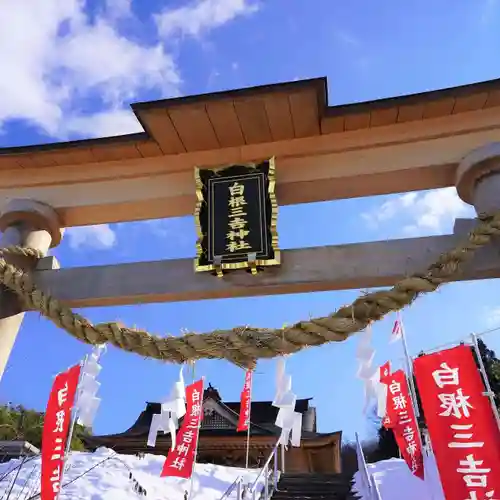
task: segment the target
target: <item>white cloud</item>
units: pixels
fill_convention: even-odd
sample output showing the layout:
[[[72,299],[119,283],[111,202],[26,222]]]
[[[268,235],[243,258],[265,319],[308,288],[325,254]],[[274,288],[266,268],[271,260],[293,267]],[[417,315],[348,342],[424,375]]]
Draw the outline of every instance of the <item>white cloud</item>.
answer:
[[[67,134],[81,134],[87,137],[103,137],[117,135],[123,135],[129,133],[140,132],[143,130],[134,114],[128,109],[110,109],[108,110],[88,115],[80,115],[74,114],[67,119],[64,125],[64,130],[61,130],[60,137],[64,137]]]
[[[496,327],[500,325],[500,306],[498,306],[486,311],[485,318],[486,319],[485,323],[491,328]]]
[[[184,35],[196,37],[202,33],[221,26],[241,15],[248,15],[256,12],[259,8],[257,4],[248,0],[199,0],[184,7],[180,7],[175,9],[166,9],[156,16],[156,20],[159,32],[161,36],[166,37],[180,35]]]
[[[116,234],[107,223],[102,225],[94,225],[74,227],[68,229],[65,235],[69,237],[69,244],[72,249],[92,248],[95,249],[103,250],[112,248],[116,244],[117,240]]]
[[[2,77],[0,81],[0,124],[12,119],[26,120],[39,128],[48,135],[60,137],[70,133],[85,135],[88,131],[87,122],[93,118],[88,115],[86,121],[77,110],[81,98],[98,96],[103,106],[95,116],[97,124],[107,123],[108,135],[116,132],[111,125],[116,122],[119,133],[133,132],[138,128],[136,120],[124,119],[125,113],[117,113],[117,108],[123,108],[126,102],[137,97],[141,91],[153,90],[164,95],[177,93],[181,80],[172,56],[166,53],[160,43],[149,45],[130,40],[120,35],[112,19],[100,14],[92,21],[85,11],[86,4],[84,0],[32,0],[26,3],[15,0],[1,0],[0,5],[0,19],[4,20],[0,34],[0,60],[2,64]],[[126,1],[108,1],[108,8],[121,9],[121,15],[125,13]],[[107,112],[111,117],[105,118]]]
[[[105,0],[105,9],[108,16],[112,18],[117,19],[128,17],[132,15],[132,0]]]
[[[361,42],[359,38],[354,35],[350,32],[340,29],[336,29],[338,30],[334,30],[334,37],[341,43],[348,46],[357,48],[361,46]]]
[[[173,227],[172,221],[175,221],[177,219],[154,219],[152,220],[144,221],[144,223],[149,230],[156,236],[164,238],[175,234],[175,231],[172,230],[172,225]]]
[[[490,24],[492,20],[494,20],[495,15],[498,5],[498,0],[484,0],[480,5],[480,10],[479,8],[480,16],[480,22],[483,24]]]
[[[105,20],[98,20],[94,25],[84,25],[59,42],[56,53],[60,63],[70,74],[83,90],[95,89],[99,91],[99,95],[108,103],[115,104],[134,98],[140,89],[160,89],[163,94],[171,94],[176,92],[180,81],[175,64],[171,56],[166,53],[160,44],[148,47],[140,45],[118,34],[114,27]]]
[[[1,0],[0,5],[0,19],[4,20],[0,34],[0,58],[3,76],[0,80],[0,125],[11,119],[26,120],[51,136],[64,136],[66,132],[86,133],[88,129],[86,121],[77,110],[80,100],[97,96],[102,102],[102,107],[96,115],[97,122],[107,122],[110,130],[112,123],[117,123],[120,134],[137,130],[137,122],[123,119],[124,113],[118,115],[116,110],[123,108],[125,103],[136,98],[143,91],[153,90],[162,95],[177,93],[181,81],[178,70],[171,55],[167,53],[161,44],[145,44],[122,37],[112,18],[100,12],[95,19],[90,19],[85,9],[85,0],[31,0],[25,3],[14,0]],[[122,16],[127,2],[108,1],[108,8],[121,9]],[[103,116],[107,112],[112,116],[108,120]],[[78,129],[77,124],[82,124],[82,130]],[[71,130],[65,129],[68,123]]]
[[[445,188],[429,191],[405,193],[406,194],[392,196],[378,207],[361,215],[372,229],[377,229],[388,223],[401,225],[403,233],[407,235],[415,236],[423,234],[438,234],[451,229],[455,218],[473,216],[473,209],[459,199],[455,188]]]
[[[184,216],[182,217],[176,217],[138,221],[129,223],[123,223],[117,224],[117,229],[125,229],[129,233],[135,230],[146,231],[150,234],[159,238],[169,238],[174,240],[178,243],[185,241],[191,241],[196,238],[196,231],[193,216]]]
[[[146,92],[155,98],[179,95],[182,82],[179,70],[170,49],[178,34],[195,34],[221,26],[238,16],[255,11],[257,7],[246,0],[202,0],[182,8],[165,10],[158,15],[152,14],[161,29],[161,38],[133,15],[132,0],[101,0],[97,8],[87,9],[90,0],[0,0],[0,18],[3,22],[0,32],[0,57],[2,72],[0,83],[0,130],[5,127],[5,123],[14,119],[29,122],[47,135],[57,138],[122,134],[141,130],[137,121],[127,109],[129,102],[139,100]],[[124,35],[121,30],[122,20],[127,22],[126,34],[133,33],[133,37]],[[148,29],[147,36],[142,36],[141,30]]]

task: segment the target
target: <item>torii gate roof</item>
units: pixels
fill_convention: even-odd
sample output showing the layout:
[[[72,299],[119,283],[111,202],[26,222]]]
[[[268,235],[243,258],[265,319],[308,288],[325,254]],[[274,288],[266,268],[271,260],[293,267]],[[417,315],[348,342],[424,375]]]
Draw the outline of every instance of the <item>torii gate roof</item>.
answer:
[[[232,163],[256,161],[273,156],[277,158],[277,196],[280,205],[426,189],[453,185],[457,162],[469,151],[491,140],[500,140],[500,79],[418,94],[338,106],[328,106],[326,77],[221,92],[132,104],[132,109],[144,131],[121,136],[0,149],[0,200],[15,197],[34,198],[53,206],[60,215],[64,226],[106,223],[192,214],[195,202],[193,171],[194,166],[219,166]]]
[[[0,168],[23,168],[67,165],[214,150],[365,129],[446,116],[466,112],[475,111],[500,105],[500,79],[433,91],[352,104],[328,106],[327,78],[323,77],[191,96],[135,103],[130,106],[145,132],[110,137],[15,147],[0,148]],[[224,157],[219,158],[215,164],[224,163]]]

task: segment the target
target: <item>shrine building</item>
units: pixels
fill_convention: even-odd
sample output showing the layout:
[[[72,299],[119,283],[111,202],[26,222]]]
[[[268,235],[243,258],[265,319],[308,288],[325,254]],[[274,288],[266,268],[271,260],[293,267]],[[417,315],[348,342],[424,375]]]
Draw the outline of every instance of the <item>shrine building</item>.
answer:
[[[200,438],[197,459],[197,463],[211,463],[245,468],[247,432],[236,432],[239,416],[240,402],[223,402],[217,390],[210,385],[204,392],[203,410],[204,414],[200,432]],[[341,473],[340,449],[341,445],[341,432],[325,433],[317,433],[316,408],[310,405],[310,399],[298,399],[295,410],[303,415],[302,437],[300,448],[289,447],[285,452],[286,472],[302,472]],[[133,454],[148,453],[166,455],[171,445],[170,435],[159,432],[155,447],[147,447],[147,440],[153,414],[160,413],[160,403],[148,403],[131,428],[122,433],[98,436],[87,436],[82,438],[89,449],[94,450],[101,446],[110,448],[121,454]],[[258,468],[262,466],[279,439],[281,429],[274,424],[279,410],[268,401],[256,401],[251,404],[249,467]]]

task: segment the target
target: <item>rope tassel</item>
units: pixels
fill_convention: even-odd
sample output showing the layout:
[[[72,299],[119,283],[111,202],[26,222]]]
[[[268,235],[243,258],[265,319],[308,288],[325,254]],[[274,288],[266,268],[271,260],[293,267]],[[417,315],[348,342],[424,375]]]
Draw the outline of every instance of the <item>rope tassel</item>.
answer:
[[[419,295],[432,292],[459,273],[463,264],[469,260],[477,249],[487,245],[494,236],[500,235],[500,212],[492,216],[479,215],[475,229],[469,235],[465,243],[442,255],[425,272],[402,279],[390,289],[378,291],[360,296],[351,305],[343,307],[326,317],[314,318],[279,329],[266,329],[242,327],[199,334],[191,332],[179,337],[158,337],[141,330],[128,328],[116,322],[104,323],[94,325],[84,317],[76,313],[55,298],[36,288],[31,273],[9,263],[4,258],[8,255],[18,255],[38,259],[42,257],[41,253],[33,249],[16,246],[0,249],[0,282],[17,294],[27,309],[37,310],[76,338],[89,344],[101,344],[109,342],[115,346],[143,356],[180,364],[199,359],[225,359],[239,366],[253,369],[258,358],[271,358],[285,354],[292,354],[310,346],[319,346],[329,342],[343,341],[351,335],[364,329],[371,323],[412,303]]]

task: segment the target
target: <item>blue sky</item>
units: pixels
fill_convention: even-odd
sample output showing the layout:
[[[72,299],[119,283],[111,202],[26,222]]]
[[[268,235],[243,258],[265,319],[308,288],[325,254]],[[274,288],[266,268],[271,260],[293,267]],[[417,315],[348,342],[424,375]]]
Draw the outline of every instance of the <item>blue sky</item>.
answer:
[[[210,0],[182,1],[94,0],[34,0],[30,3],[6,0],[0,4],[0,18],[7,22],[0,35],[0,57],[5,77],[0,82],[0,145],[8,146],[140,131],[140,127],[127,107],[130,102],[321,76],[328,76],[330,104],[341,104],[430,90],[500,77],[500,0],[452,0],[409,2],[386,2],[313,0]],[[376,240],[451,232],[454,218],[472,215],[471,209],[460,202],[453,189],[280,208],[279,231],[281,248],[288,248]],[[120,320],[158,334],[178,334],[182,328],[201,331],[247,324],[273,328],[313,315],[324,315],[354,299],[359,290],[284,296],[90,309],[84,311],[92,321]],[[195,256],[195,235],[192,217],[177,219],[70,229],[55,252],[64,267]],[[365,436],[374,431],[362,413],[363,395],[361,382],[356,379],[355,339],[309,350],[288,359],[294,388],[299,397],[313,397],[318,410],[320,431],[343,430],[350,439],[356,430]],[[404,315],[410,349],[412,354],[500,324],[500,305],[493,281],[450,284],[433,295],[419,299]],[[43,409],[54,374],[77,361],[90,350],[36,314],[28,313],[0,389],[0,399]],[[130,426],[147,401],[156,401],[168,394],[176,372],[174,367],[111,349],[103,359],[101,396],[104,400],[94,428],[96,433],[120,432]],[[226,400],[236,400],[242,387],[244,372],[224,362],[199,362],[195,370],[219,389]],[[374,325],[375,363],[401,359],[401,350],[387,344],[394,316]],[[275,362],[267,361],[259,363],[253,392],[256,399],[272,399]],[[500,352],[500,333],[484,337],[488,344]]]

